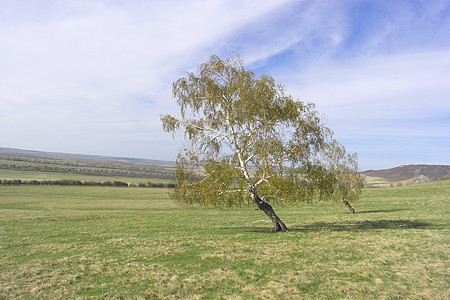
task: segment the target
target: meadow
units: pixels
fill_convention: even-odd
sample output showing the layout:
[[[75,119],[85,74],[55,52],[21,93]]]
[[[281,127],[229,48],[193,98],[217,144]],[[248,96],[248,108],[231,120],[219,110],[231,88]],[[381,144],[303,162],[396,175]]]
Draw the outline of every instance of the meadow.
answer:
[[[450,237],[450,180],[398,188],[382,189],[365,189],[361,200],[352,204],[358,213],[351,215],[342,203],[326,202],[273,207],[291,231],[285,233],[271,233],[271,225],[265,215],[251,207],[224,209],[182,206],[170,199],[168,189],[59,186],[0,186],[0,299],[100,298],[113,299],[127,298],[146,299],[448,299],[450,295],[449,269]]]
[[[8,170],[0,169],[0,180],[4,179],[8,179],[35,180],[41,181],[44,180],[54,180],[67,179],[71,180],[92,181],[102,182],[105,181],[121,181],[131,183],[143,183],[147,182],[160,183],[171,183],[175,180],[156,178],[141,178],[137,177],[115,176],[100,176],[79,174],[67,173],[64,174],[56,172],[38,172],[30,171],[12,170]]]

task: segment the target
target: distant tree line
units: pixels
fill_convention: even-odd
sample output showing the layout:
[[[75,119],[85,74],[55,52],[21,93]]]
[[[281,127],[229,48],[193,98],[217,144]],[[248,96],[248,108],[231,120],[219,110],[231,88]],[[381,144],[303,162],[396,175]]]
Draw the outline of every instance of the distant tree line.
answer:
[[[83,181],[70,179],[50,180],[32,180],[10,179],[4,179],[0,181],[0,185],[28,185],[32,186],[43,185],[71,186],[95,186],[118,187],[133,187],[156,188],[174,188],[176,184],[172,183],[154,183],[150,182],[140,183],[134,183],[128,184],[127,182],[117,181],[106,181],[102,182],[94,181]]]
[[[139,183],[132,183],[127,186],[132,187],[136,187],[153,188],[175,188],[177,184],[173,183],[159,183],[145,182],[141,182]]]

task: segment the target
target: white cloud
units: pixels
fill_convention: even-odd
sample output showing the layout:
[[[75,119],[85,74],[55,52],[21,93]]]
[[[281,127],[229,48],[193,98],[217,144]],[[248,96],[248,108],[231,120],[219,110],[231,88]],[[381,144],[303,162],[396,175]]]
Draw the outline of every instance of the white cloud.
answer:
[[[319,111],[327,115],[328,122],[338,138],[346,144],[348,148],[359,153],[382,152],[389,163],[385,163],[384,168],[393,160],[389,157],[403,151],[403,160],[415,151],[428,153],[431,159],[422,163],[432,162],[431,152],[436,152],[435,159],[445,164],[446,155],[441,153],[448,152],[448,143],[433,146],[434,140],[450,140],[450,86],[447,81],[450,76],[450,51],[438,51],[378,56],[376,57],[363,57],[341,64],[330,61],[326,64],[322,64],[298,76],[292,71],[290,80],[287,84],[291,93],[302,100],[316,102]],[[383,163],[383,158],[370,162],[366,156],[364,167]],[[401,162],[408,164],[407,160]]]
[[[346,116],[348,107],[371,110],[355,114],[356,118],[362,117],[366,118],[372,114],[374,118],[410,118],[437,111],[450,108],[450,103],[447,99],[450,92],[450,87],[447,80],[450,73],[450,51],[434,51],[432,52],[360,58],[344,65],[340,65],[332,62],[319,66],[304,73],[299,77],[298,94],[314,101],[327,110],[333,110],[335,117],[341,117]],[[289,84],[295,86],[295,79]]]
[[[0,14],[0,64],[2,68],[0,75],[0,117],[3,127],[14,128],[18,131],[3,131],[1,141],[7,145],[32,148],[36,140],[27,136],[40,134],[42,141],[38,146],[47,151],[55,144],[57,149],[66,151],[79,144],[77,151],[89,151],[88,147],[102,147],[94,143],[99,136],[117,133],[119,139],[124,138],[123,132],[137,132],[134,137],[154,139],[160,134],[159,114],[172,110],[170,83],[204,57],[216,43],[220,43],[238,29],[247,24],[263,17],[287,1],[159,1],[129,1],[125,2],[93,1],[32,1],[26,2],[6,1]],[[94,140],[89,142],[71,138],[78,132]],[[170,139],[164,136],[159,139],[163,141]]]
[[[0,146],[21,147],[30,149],[174,159],[177,149],[170,137],[162,132],[159,117],[160,113],[174,113],[177,108],[171,97],[171,83],[214,53],[226,58],[233,51],[239,53],[249,67],[260,73],[267,73],[288,87],[288,91],[296,97],[318,103],[318,110],[328,115],[330,124],[338,136],[349,141],[353,151],[366,150],[357,140],[363,140],[364,135],[381,136],[399,136],[448,138],[448,121],[438,121],[449,117],[450,39],[448,35],[450,24],[448,1],[398,1],[394,2],[346,1],[257,1],[247,0],[181,1],[36,0],[24,1],[0,0]]]

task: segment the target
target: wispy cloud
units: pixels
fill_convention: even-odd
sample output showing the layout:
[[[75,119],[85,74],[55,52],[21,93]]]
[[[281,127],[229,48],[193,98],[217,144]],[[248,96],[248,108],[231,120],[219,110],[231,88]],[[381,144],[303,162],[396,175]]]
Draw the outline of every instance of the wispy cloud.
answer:
[[[89,144],[98,149],[89,150],[115,154],[94,142],[110,133],[117,133],[120,144],[121,134],[128,126],[130,131],[141,132],[140,138],[167,139],[160,133],[159,114],[174,109],[170,99],[170,83],[210,53],[211,49],[246,24],[261,18],[284,3],[284,1],[206,1],[133,1],[121,2],[99,1],[2,1],[0,36],[0,64],[2,68],[0,80],[0,99],[2,106],[0,117],[5,128],[15,128],[16,132],[4,129],[2,142],[13,146],[70,151],[88,151]],[[87,142],[71,138],[78,131],[95,140]],[[118,152],[134,154],[123,146],[117,146]],[[40,136],[40,144],[37,138],[22,138],[29,135]]]
[[[448,79],[450,75],[450,4],[446,1],[288,1],[224,1],[102,1],[38,0],[24,1],[0,0],[0,143],[4,146],[43,150],[146,157],[160,159],[174,159],[180,142],[174,143],[161,129],[159,114],[175,112],[177,108],[171,97],[171,82],[191,70],[213,53],[225,57],[237,52],[257,74],[267,73],[286,85],[290,93],[301,99],[316,102],[320,111],[328,115],[330,125],[349,148],[360,153],[362,167],[387,166],[392,160],[381,162],[382,152],[367,154],[367,135],[387,147],[395,140],[403,142],[395,147],[398,158],[414,144],[414,138],[447,139],[449,123]],[[438,149],[440,154],[448,144],[436,142]],[[447,160],[442,153],[440,162]],[[405,137],[393,139],[383,137]]]
[[[359,108],[362,114],[356,114],[354,118],[367,117],[383,119],[395,117],[399,119],[423,116],[437,112],[442,113],[450,108],[450,102],[446,101],[450,91],[450,87],[447,78],[450,67],[450,51],[445,50],[420,53],[373,56],[356,59],[344,65],[337,63],[330,62],[326,65],[309,70],[301,75],[299,89],[299,93],[318,102],[322,106],[332,110],[336,117],[340,117],[338,113],[346,115],[349,108]]]
[[[360,152],[362,168],[392,166],[393,156],[399,165],[414,161],[450,163],[450,138],[450,86],[447,81],[450,76],[450,38],[443,32],[450,32],[450,4],[442,2],[433,3],[414,1],[385,2],[381,3],[347,1],[339,3],[339,8],[330,6],[328,10],[319,10],[325,25],[313,27],[322,35],[315,41],[310,37],[287,50],[291,58],[283,61],[288,54],[268,58],[275,63],[265,67],[267,71],[286,84],[292,94],[303,100],[317,103],[318,109],[327,115],[330,126],[350,150]],[[429,153],[424,156],[417,153]]]

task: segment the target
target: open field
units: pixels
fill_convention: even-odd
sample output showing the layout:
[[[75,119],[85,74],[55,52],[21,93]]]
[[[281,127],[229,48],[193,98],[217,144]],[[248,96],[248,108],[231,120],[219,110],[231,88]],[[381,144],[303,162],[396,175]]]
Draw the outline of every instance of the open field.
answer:
[[[390,185],[394,183],[383,178],[379,177],[365,176],[365,180],[364,185],[365,187],[374,188],[386,188],[390,187]]]
[[[364,190],[362,200],[353,204],[358,213],[350,215],[341,203],[304,204],[274,208],[290,228],[290,232],[273,234],[264,214],[248,207],[223,210],[197,207],[182,207],[171,201],[165,189],[129,189],[106,187],[16,186],[0,186],[0,298],[83,298],[216,299],[444,299],[450,297],[449,267],[450,239],[450,180],[398,188]]]
[[[127,176],[100,176],[79,174],[67,173],[50,172],[30,171],[25,171],[4,169],[0,169],[0,180],[5,179],[37,180],[54,180],[67,179],[85,181],[97,181],[101,182],[106,181],[121,181],[129,183],[151,182],[156,183],[170,183],[176,181],[171,179],[151,178],[125,177]]]
[[[56,153],[4,148],[0,147],[0,179],[43,180],[68,179],[86,181],[111,181],[115,180],[135,183],[151,181],[155,183],[162,182],[161,179],[169,181],[174,179],[174,170],[175,166],[173,162],[167,162],[143,159],[110,157],[76,154]],[[18,170],[23,177],[11,177],[12,174]],[[84,176],[89,176],[86,180]],[[31,172],[29,175],[25,172]]]

